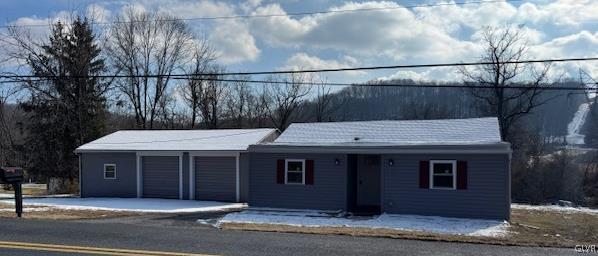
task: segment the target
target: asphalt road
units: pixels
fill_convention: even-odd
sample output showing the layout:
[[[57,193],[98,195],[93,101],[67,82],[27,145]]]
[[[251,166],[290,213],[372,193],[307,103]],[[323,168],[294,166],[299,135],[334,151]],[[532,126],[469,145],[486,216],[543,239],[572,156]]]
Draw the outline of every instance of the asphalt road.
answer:
[[[337,235],[320,235],[219,230],[209,226],[196,224],[188,217],[164,218],[150,221],[134,219],[86,221],[19,220],[0,217],[0,241],[4,242],[8,241],[94,247],[177,252],[228,255],[477,255],[579,255],[571,248],[545,248],[504,246],[395,239],[356,237]],[[0,247],[0,255],[75,255],[57,252],[32,251],[27,249],[8,249]]]

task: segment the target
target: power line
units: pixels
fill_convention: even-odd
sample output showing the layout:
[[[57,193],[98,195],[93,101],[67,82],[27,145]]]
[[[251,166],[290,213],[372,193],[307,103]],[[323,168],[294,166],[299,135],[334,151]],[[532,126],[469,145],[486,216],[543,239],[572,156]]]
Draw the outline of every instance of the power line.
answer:
[[[271,80],[234,79],[207,78],[190,78],[176,77],[175,80],[192,80],[205,81],[228,82],[248,83],[255,84],[284,85],[289,85],[291,84],[307,86],[315,86],[366,87],[391,87],[414,88],[427,88],[468,89],[496,89],[496,87],[491,86],[464,84],[421,84],[389,83],[382,81],[359,83],[342,83],[320,82],[283,81]],[[534,87],[519,85],[515,85],[511,86],[506,86],[501,88],[516,90],[533,90],[556,91],[598,91],[598,88],[594,87],[576,87],[554,86],[544,86]],[[53,80],[45,78],[46,79],[23,80],[0,81],[0,83],[33,82],[39,82]],[[594,84],[582,83],[585,85],[596,85]]]
[[[419,88],[461,88],[484,89],[495,89],[496,87],[492,86],[457,84],[448,85],[436,84],[407,84],[387,83],[380,81],[373,83],[341,83],[319,82],[276,81],[262,80],[229,79],[209,79],[196,79],[199,80],[227,82],[239,82],[269,84],[281,84],[286,85],[291,84],[311,86],[341,86],[345,87],[349,86],[370,87],[396,87]],[[539,90],[551,90],[555,91],[564,90],[568,90],[593,91],[598,90],[598,88],[578,87],[552,86],[541,86],[536,88]],[[526,86],[505,86],[504,89],[520,89],[525,90],[534,89],[534,87]],[[174,78],[178,80],[183,78]],[[195,80],[192,77],[191,80]]]
[[[259,14],[241,15],[219,16],[204,17],[182,18],[152,20],[140,21],[124,21],[102,22],[91,22],[91,24],[98,25],[105,25],[125,23],[135,23],[158,22],[185,21],[217,20],[224,19],[242,19],[259,18],[282,17],[304,16],[320,14],[340,13],[361,12],[378,11],[404,9],[412,9],[419,8],[458,5],[484,4],[495,3],[503,3],[520,2],[524,0],[487,0],[485,1],[455,2],[440,3],[434,4],[426,4],[405,6],[385,7],[362,8],[338,10],[319,11],[301,12],[295,12],[280,14]],[[29,25],[2,25],[0,28],[19,27],[45,27],[49,25],[35,24],[31,24]]]
[[[117,74],[111,75],[69,76],[39,75],[0,75],[0,78],[14,79],[17,78],[174,78],[178,77],[187,78],[195,76],[211,76],[254,75],[265,75],[288,74],[311,73],[343,72],[352,71],[376,70],[393,69],[416,68],[448,67],[467,66],[496,65],[494,64],[524,64],[547,63],[573,62],[578,61],[597,61],[598,57],[591,57],[589,58],[573,58],[551,59],[528,60],[496,62],[469,62],[449,63],[427,64],[402,65],[382,66],[359,67],[347,68],[322,69],[300,70],[261,71],[247,72],[233,72],[190,74],[166,74],[144,75],[119,75]]]

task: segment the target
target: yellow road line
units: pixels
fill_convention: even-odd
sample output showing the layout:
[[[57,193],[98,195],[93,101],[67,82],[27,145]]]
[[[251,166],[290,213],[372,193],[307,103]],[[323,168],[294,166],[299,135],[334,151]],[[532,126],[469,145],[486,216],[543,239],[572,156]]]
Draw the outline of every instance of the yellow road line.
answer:
[[[124,256],[139,255],[164,256],[214,256],[212,255],[203,254],[181,253],[174,252],[154,251],[136,250],[124,249],[108,248],[92,247],[78,246],[60,245],[52,244],[30,243],[22,242],[0,241],[0,248],[15,249],[58,252],[79,253],[102,255],[120,255]]]
[[[39,251],[54,252],[75,253],[93,254],[98,255],[108,255],[127,256],[140,255],[138,254],[130,254],[120,253],[110,252],[92,251],[70,250],[70,249],[48,248],[37,247],[33,247],[10,245],[0,245],[0,248],[13,249],[28,250]]]

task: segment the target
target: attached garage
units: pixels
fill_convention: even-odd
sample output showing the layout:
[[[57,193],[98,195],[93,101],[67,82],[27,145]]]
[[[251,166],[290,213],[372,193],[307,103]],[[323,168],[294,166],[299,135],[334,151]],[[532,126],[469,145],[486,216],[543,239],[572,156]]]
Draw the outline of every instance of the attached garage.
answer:
[[[244,202],[248,197],[248,161],[247,152],[249,145],[273,141],[278,135],[277,129],[222,129],[218,130],[142,130],[118,131],[81,146],[75,152],[80,156],[80,184],[82,197],[136,197],[228,201]]]
[[[237,175],[238,161],[237,157],[201,156],[195,156],[193,157],[194,185],[194,198],[200,200],[232,201],[236,201],[238,196],[236,192],[237,188]]]
[[[141,159],[142,165],[141,169],[142,183],[142,196],[149,198],[168,198],[177,199],[181,197],[180,185],[181,181],[180,172],[181,167],[179,163],[180,161],[179,156],[142,156]]]

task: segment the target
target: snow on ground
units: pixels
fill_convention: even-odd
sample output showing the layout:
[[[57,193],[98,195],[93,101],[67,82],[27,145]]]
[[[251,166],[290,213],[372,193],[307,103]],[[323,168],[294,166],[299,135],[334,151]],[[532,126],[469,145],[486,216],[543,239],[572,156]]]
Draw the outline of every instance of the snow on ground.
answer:
[[[579,107],[577,111],[576,111],[572,120],[568,125],[567,132],[568,133],[566,137],[567,143],[571,145],[580,145],[585,144],[585,135],[579,134],[587,117],[588,113],[590,109],[590,103],[582,103]]]
[[[218,211],[237,209],[246,207],[246,205],[241,203],[233,203],[210,201],[182,200],[170,199],[130,198],[25,198],[23,201],[24,206],[46,206],[69,210],[94,210],[117,211],[145,212],[152,213],[182,213],[195,212]],[[14,200],[0,200],[0,203],[14,204]]]
[[[0,199],[3,198],[14,198],[14,193],[0,193]]]
[[[243,223],[266,224],[274,224],[309,227],[346,227],[369,228],[381,228],[408,231],[416,231],[449,234],[457,234],[475,236],[500,237],[506,235],[509,224],[503,221],[473,219],[451,218],[432,216],[385,214],[368,218],[361,217],[353,218],[336,217],[315,211],[311,212],[299,212],[248,210],[242,212],[232,213],[228,214],[218,221],[218,225],[224,223]]]
[[[555,205],[538,205],[516,204],[512,204],[511,207],[513,209],[527,210],[548,211],[554,211],[566,213],[579,213],[598,214],[598,209],[595,209],[583,207],[571,207]]]

